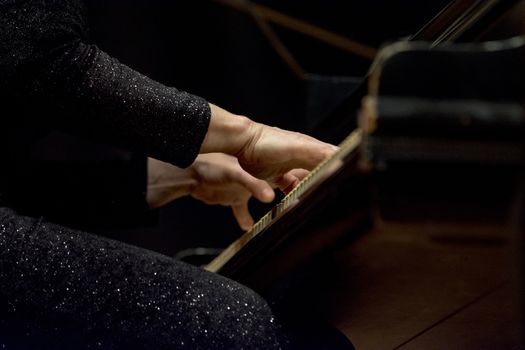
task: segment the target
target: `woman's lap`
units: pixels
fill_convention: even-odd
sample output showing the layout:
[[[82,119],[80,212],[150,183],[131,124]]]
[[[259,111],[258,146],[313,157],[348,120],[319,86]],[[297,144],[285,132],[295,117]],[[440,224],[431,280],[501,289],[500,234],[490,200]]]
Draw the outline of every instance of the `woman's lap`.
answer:
[[[243,348],[274,348],[287,347],[287,341],[271,310],[264,300],[253,291],[235,282],[153,252],[89,234],[21,216],[6,208],[0,208],[0,331],[1,342],[11,349],[33,346],[39,348],[96,348],[100,349],[123,348],[129,349],[200,348],[206,349]]]

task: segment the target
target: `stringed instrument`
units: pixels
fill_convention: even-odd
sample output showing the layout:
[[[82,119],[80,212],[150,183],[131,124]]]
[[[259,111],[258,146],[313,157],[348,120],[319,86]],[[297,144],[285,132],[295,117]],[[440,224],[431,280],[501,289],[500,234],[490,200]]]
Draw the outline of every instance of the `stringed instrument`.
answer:
[[[320,252],[336,245],[342,237],[351,238],[369,230],[374,221],[373,207],[368,185],[370,169],[378,164],[371,164],[363,154],[370,154],[370,143],[363,143],[364,134],[376,130],[368,124],[365,129],[356,127],[362,99],[368,92],[372,93],[376,87],[363,84],[328,118],[320,125],[314,135],[333,142],[343,139],[338,152],[321,164],[276,206],[259,220],[254,226],[206,266],[207,270],[219,273],[245,284],[260,292],[267,291]],[[520,1],[453,1],[408,41],[428,41],[424,50],[429,50],[446,42],[473,41],[480,39],[489,26],[494,26],[515,7],[519,5]],[[369,77],[381,70],[384,54],[372,66]],[[370,115],[374,109],[367,103],[364,110]],[[365,80],[375,85],[379,81],[375,78]],[[409,52],[411,46],[406,44]],[[374,118],[366,118],[369,122]]]

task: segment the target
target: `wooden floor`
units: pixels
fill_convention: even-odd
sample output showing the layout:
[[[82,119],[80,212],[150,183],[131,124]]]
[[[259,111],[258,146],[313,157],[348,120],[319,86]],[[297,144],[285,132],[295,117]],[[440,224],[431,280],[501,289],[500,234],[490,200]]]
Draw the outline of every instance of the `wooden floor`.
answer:
[[[520,329],[517,314],[517,302],[518,297],[513,266],[513,255],[505,232],[482,227],[472,230],[456,230],[467,233],[463,237],[447,236],[446,231],[454,232],[455,228],[437,226],[430,223],[384,223],[351,244],[340,247],[330,262],[332,272],[321,282],[323,286],[315,302],[337,328],[350,338],[358,350],[413,349],[524,349],[519,337]]]

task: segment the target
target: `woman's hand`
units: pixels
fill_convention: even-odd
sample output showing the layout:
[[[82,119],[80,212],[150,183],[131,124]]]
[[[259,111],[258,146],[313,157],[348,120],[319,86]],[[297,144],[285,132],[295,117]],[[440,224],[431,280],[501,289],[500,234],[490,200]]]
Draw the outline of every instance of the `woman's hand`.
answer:
[[[271,202],[275,195],[271,186],[266,182],[251,175],[241,168],[236,158],[225,154],[215,153],[199,155],[194,163],[188,169],[181,169],[169,164],[149,158],[148,163],[148,180],[147,201],[151,207],[159,207],[181,196],[189,195],[208,204],[218,204],[231,207],[235,217],[241,228],[248,230],[253,224],[253,219],[248,210],[248,202],[251,196],[263,202]]]
[[[244,169],[257,178],[265,180],[273,185],[278,186],[283,190],[290,189],[320,162],[334,153],[337,147],[317,140],[304,134],[288,131],[254,122],[245,117],[235,115],[217,106],[211,105],[212,114],[209,129],[201,149],[201,153],[212,152],[221,152],[230,154],[237,157],[240,165]]]
[[[225,154],[217,153],[199,155],[193,165],[191,166],[198,183],[192,191],[191,196],[208,204],[218,204],[231,207],[234,215],[241,228],[247,230],[255,223],[249,211],[248,206],[248,202],[251,196],[263,202],[270,202],[274,199],[275,194],[271,186],[266,182],[256,178],[241,168],[236,158]]]

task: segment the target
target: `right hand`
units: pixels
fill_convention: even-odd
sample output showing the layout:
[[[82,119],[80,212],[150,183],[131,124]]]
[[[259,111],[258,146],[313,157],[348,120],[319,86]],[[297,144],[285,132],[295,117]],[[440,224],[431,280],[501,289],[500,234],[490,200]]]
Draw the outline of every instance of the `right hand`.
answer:
[[[320,162],[334,153],[337,147],[320,141],[306,135],[295,132],[288,131],[254,122],[245,117],[235,115],[219,107],[211,105],[212,115],[208,132],[201,148],[201,153],[212,152],[222,152],[236,156],[241,166],[252,175],[284,190],[290,190]]]

